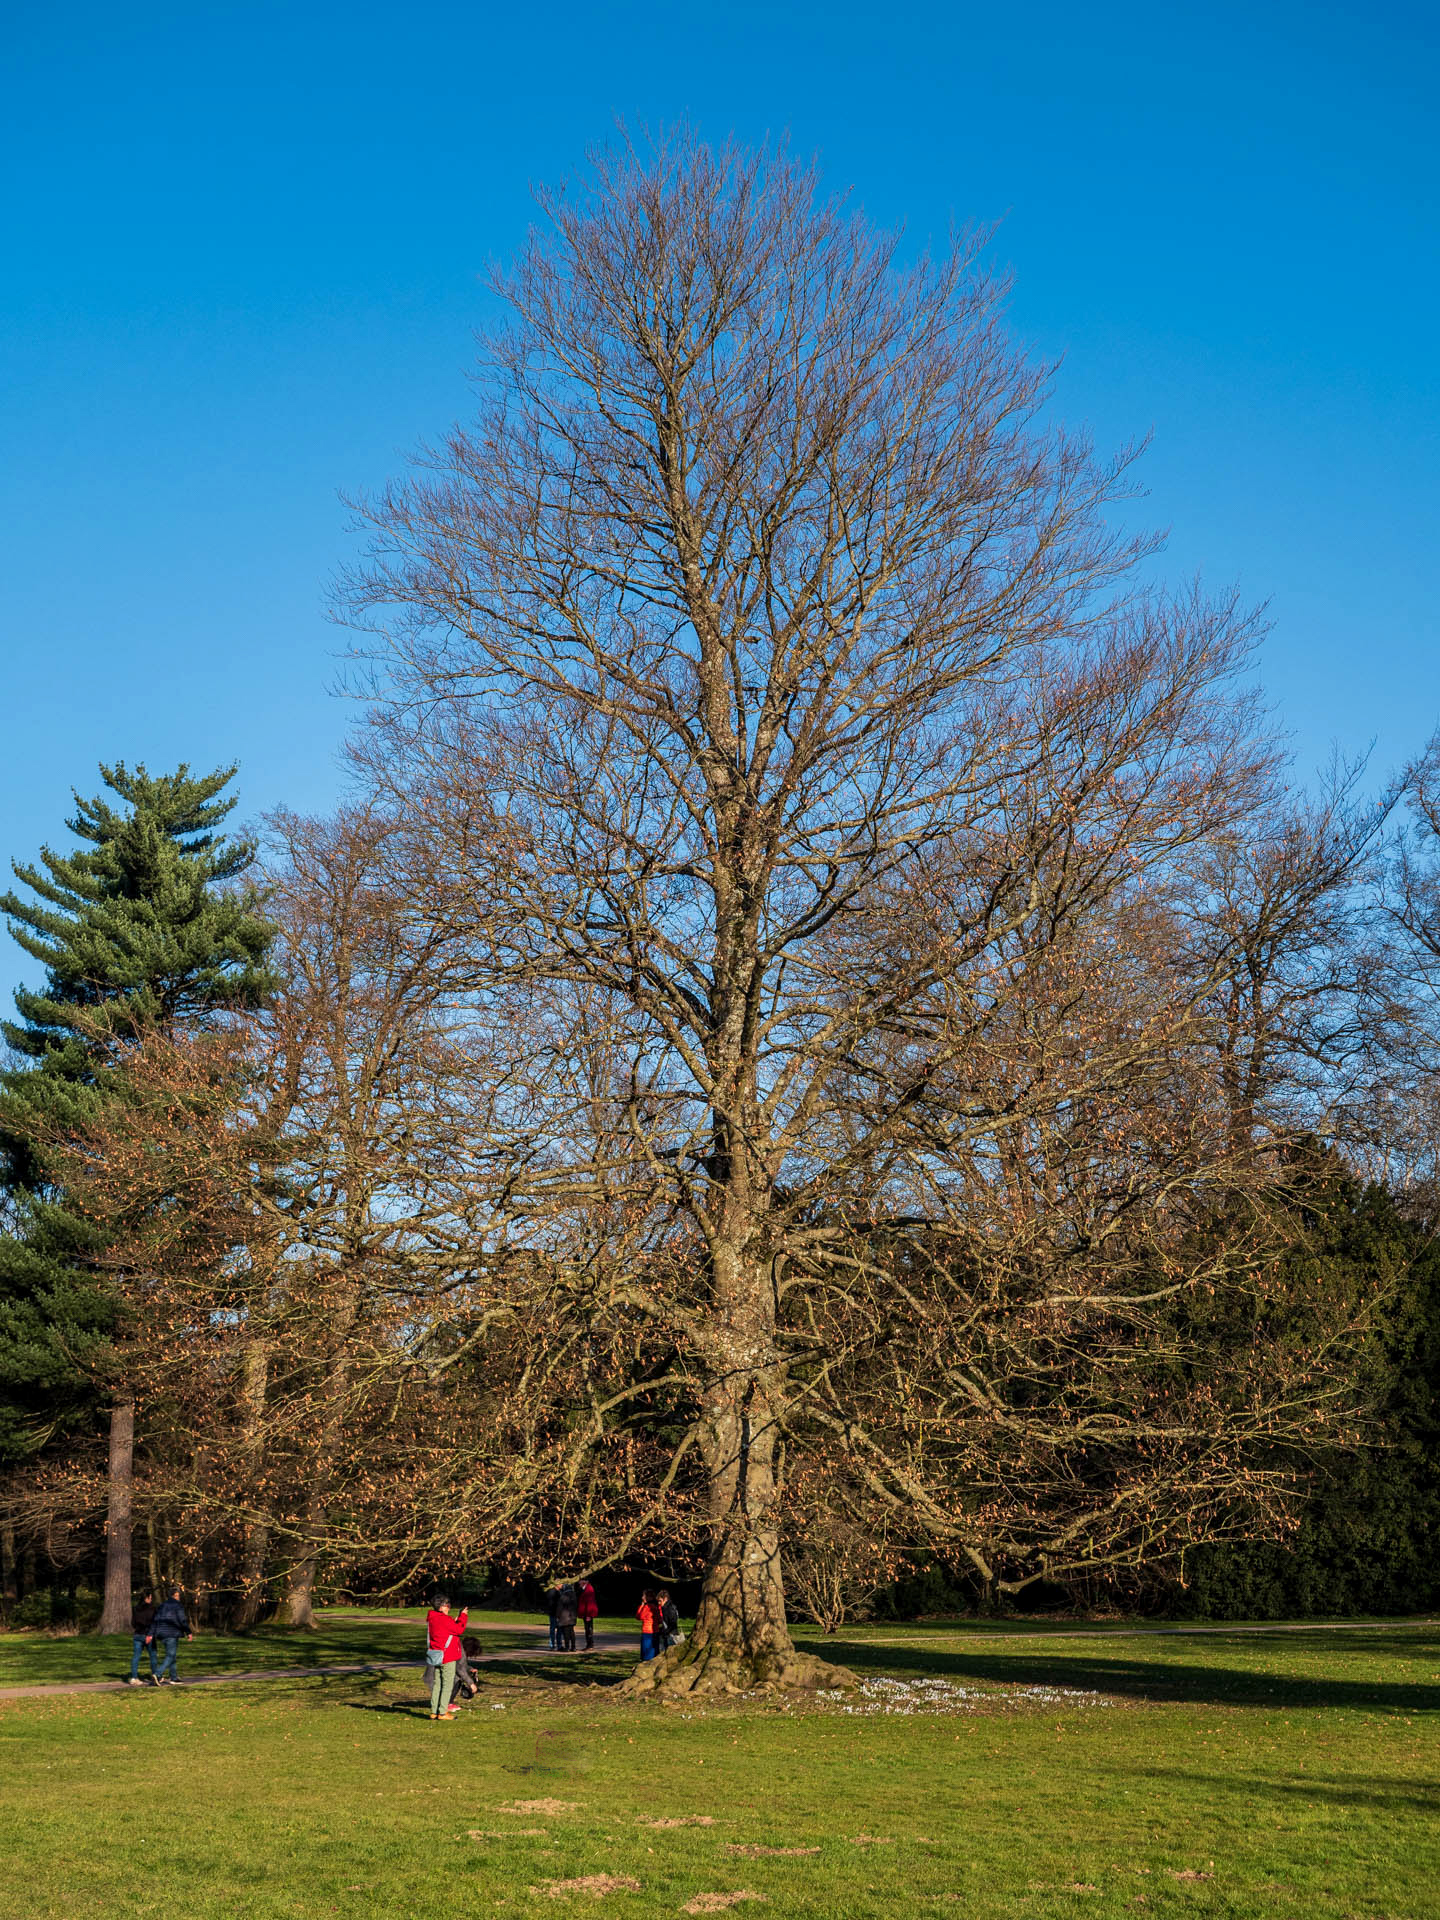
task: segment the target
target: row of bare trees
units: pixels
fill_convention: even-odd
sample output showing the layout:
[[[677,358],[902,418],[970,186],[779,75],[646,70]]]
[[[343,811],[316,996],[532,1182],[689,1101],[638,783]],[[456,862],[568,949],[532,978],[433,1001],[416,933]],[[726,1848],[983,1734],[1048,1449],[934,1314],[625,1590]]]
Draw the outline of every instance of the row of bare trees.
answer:
[[[974,248],[914,259],[783,158],[712,152],[688,139],[600,157],[588,185],[543,200],[547,229],[495,286],[511,317],[489,340],[477,415],[363,511],[375,538],[345,610],[368,633],[370,721],[355,749],[361,797],[331,821],[277,820],[268,870],[284,986],[263,1013],[135,1054],[130,1101],[69,1148],[69,1184],[109,1232],[152,1513],[205,1550],[252,1618],[269,1596],[303,1623],[319,1583],[404,1583],[439,1565],[612,1566],[663,1546],[705,1570],[696,1633],[635,1683],[698,1689],[835,1678],[790,1641],[782,1563],[807,1543],[859,1540],[877,1566],[920,1544],[964,1560],[991,1592],[1164,1557],[1199,1539],[1284,1526],[1309,1458],[1362,1430],[1347,1358],[1374,1302],[1332,1296],[1301,1339],[1270,1326],[1289,1180],[1327,1138],[1422,1177],[1431,1137],[1437,763],[1416,769],[1419,838],[1398,865],[1353,772],[1298,798],[1247,686],[1257,622],[1237,603],[1143,585],[1150,548],[1113,530],[1128,473],[1048,421],[1045,372],[1015,351]],[[30,1514],[84,1509],[89,1463],[69,1461],[29,1480]]]

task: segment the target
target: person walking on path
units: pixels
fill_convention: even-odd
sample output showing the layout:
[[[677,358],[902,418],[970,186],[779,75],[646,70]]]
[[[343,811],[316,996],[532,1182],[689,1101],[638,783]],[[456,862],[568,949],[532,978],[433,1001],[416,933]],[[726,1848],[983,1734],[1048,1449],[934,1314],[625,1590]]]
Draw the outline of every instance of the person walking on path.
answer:
[[[586,1650],[592,1650],[594,1643],[594,1622],[598,1615],[598,1604],[593,1586],[588,1579],[580,1585],[577,1606],[577,1616],[584,1626]]]
[[[559,1632],[557,1618],[557,1611],[559,1603],[559,1586],[554,1586],[546,1592],[545,1600],[549,1621],[549,1645],[552,1652],[559,1649]]]
[[[657,1625],[658,1607],[653,1590],[647,1589],[643,1592],[637,1612],[641,1633],[641,1650],[640,1655],[642,1662],[654,1659],[658,1651]]]
[[[555,1624],[559,1650],[573,1653],[576,1647],[575,1630],[577,1615],[576,1587],[568,1583],[560,1588],[557,1597],[555,1615]]]
[[[184,1609],[182,1589],[174,1587],[156,1610],[153,1618],[151,1630],[154,1641],[160,1645],[162,1655],[156,1684],[173,1684],[178,1680],[177,1665],[178,1641],[182,1637],[188,1641],[194,1638]]]
[[[157,1612],[152,1591],[147,1589],[132,1610],[132,1633],[133,1639],[132,1666],[128,1684],[132,1686],[142,1686],[139,1669],[143,1650],[148,1653],[150,1679],[152,1684],[159,1685],[153,1626]]]
[[[445,1595],[437,1595],[427,1615],[427,1666],[429,1675],[430,1717],[431,1721],[454,1720],[458,1710],[452,1704],[457,1664],[463,1653],[463,1632],[468,1620],[468,1609],[463,1609],[457,1618],[451,1616],[451,1600]]]

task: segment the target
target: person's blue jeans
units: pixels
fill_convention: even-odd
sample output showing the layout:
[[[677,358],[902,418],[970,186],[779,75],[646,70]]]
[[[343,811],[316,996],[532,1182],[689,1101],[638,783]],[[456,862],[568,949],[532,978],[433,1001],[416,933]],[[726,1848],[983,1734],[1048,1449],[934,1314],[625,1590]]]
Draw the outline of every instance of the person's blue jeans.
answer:
[[[177,1666],[178,1636],[159,1636],[159,1644],[162,1650],[159,1672],[159,1677],[164,1678],[168,1669],[169,1678],[174,1681],[177,1677]]]
[[[138,1679],[142,1654],[142,1650],[148,1650],[150,1672],[153,1677],[157,1672],[154,1639],[136,1633],[133,1637],[133,1646],[131,1678]]]
[[[656,1657],[657,1649],[657,1637],[652,1633],[641,1633],[641,1661],[647,1661]]]

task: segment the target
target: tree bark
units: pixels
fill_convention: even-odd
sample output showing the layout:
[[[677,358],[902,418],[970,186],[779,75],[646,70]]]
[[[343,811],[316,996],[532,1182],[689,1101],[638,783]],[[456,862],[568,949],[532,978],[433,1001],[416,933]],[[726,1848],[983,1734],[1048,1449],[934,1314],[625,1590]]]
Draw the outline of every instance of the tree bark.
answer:
[[[113,1403],[110,1420],[105,1574],[102,1612],[97,1631],[104,1633],[122,1633],[129,1630],[132,1610],[132,1558],[135,1402],[129,1394],[121,1394]]]
[[[717,1312],[713,1333],[712,1378],[704,1406],[701,1448],[709,1486],[711,1544],[694,1631],[685,1644],[639,1666],[625,1685],[632,1692],[735,1693],[753,1689],[852,1688],[856,1678],[845,1669],[797,1649],[788,1630],[779,1541],[777,1460],[784,1373],[776,1349],[771,1274],[722,1253],[716,1262]]]
[[[12,1522],[7,1521],[0,1525],[0,1599],[8,1603],[18,1600],[15,1530]]]
[[[268,1389],[268,1352],[265,1342],[256,1340],[246,1350],[244,1366],[242,1452],[251,1496],[258,1499],[263,1450],[263,1417]],[[242,1628],[253,1626],[262,1611],[264,1600],[264,1579],[270,1539],[269,1529],[263,1520],[253,1520],[246,1525],[241,1572],[241,1588],[235,1612],[235,1626]]]
[[[332,1464],[341,1433],[345,1395],[351,1370],[346,1344],[358,1316],[358,1302],[352,1290],[332,1316],[333,1356],[325,1384],[323,1417],[312,1469],[307,1521],[310,1540],[317,1541],[323,1536],[332,1486]],[[302,1561],[292,1569],[277,1620],[279,1624],[304,1628],[313,1628],[313,1597],[319,1562],[319,1549],[313,1545]]]
[[[287,1583],[287,1590],[276,1616],[277,1625],[306,1629],[314,1628],[313,1598],[317,1567],[317,1559],[312,1553],[291,1570]]]
[[[247,1628],[255,1625],[264,1610],[265,1600],[265,1576],[269,1544],[269,1528],[257,1521],[247,1528],[241,1572],[241,1589],[235,1615],[236,1627]]]

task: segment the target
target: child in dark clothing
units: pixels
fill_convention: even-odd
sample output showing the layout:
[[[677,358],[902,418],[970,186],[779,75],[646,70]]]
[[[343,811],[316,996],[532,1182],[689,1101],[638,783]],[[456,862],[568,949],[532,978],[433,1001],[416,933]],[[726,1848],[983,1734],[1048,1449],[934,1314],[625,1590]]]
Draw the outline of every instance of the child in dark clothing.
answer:
[[[456,1665],[454,1699],[473,1700],[479,1691],[478,1681],[473,1672],[470,1661],[479,1657],[480,1645],[477,1637],[473,1635],[463,1635],[461,1641],[461,1649]]]

